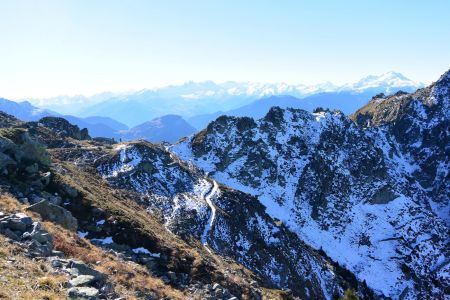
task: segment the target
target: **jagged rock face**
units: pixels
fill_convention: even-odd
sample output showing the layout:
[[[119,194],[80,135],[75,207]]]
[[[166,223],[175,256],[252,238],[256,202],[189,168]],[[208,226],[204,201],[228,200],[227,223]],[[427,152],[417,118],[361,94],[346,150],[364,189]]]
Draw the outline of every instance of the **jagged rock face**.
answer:
[[[141,194],[149,209],[162,215],[166,228],[187,240],[193,237],[203,243],[208,251],[212,250],[224,256],[232,258],[260,275],[268,286],[291,289],[296,295],[311,299],[325,299],[337,295],[342,295],[344,290],[349,287],[359,287],[361,295],[369,297],[368,290],[351,275],[305,244],[282,224],[275,221],[265,212],[263,207],[256,198],[244,193],[214,184],[196,169],[181,161],[161,147],[143,142],[118,145],[114,152],[97,161],[97,171],[114,186],[130,189]]]
[[[391,137],[389,132],[382,130],[363,130],[339,112],[321,112],[313,114],[300,110],[273,108],[264,118],[257,121],[245,118],[222,117],[213,122],[203,131],[170,148],[182,159],[190,160],[219,182],[257,196],[271,217],[280,219],[304,241],[315,248],[321,248],[333,259],[353,272],[378,293],[397,298],[443,297],[448,288],[448,227],[429,207],[430,195],[418,184],[413,174],[414,167],[408,161],[409,153],[405,153],[401,144]]]
[[[127,188],[131,188],[138,192],[151,196],[160,197],[172,197],[179,193],[192,191],[192,187],[198,176],[199,175],[189,170],[189,166],[182,162],[174,160],[169,152],[165,151],[162,147],[141,141],[136,143],[124,144],[117,146],[112,156],[106,156],[102,159],[97,161],[97,169],[102,176],[110,181],[113,185]]]
[[[43,170],[47,170],[50,163],[50,159],[44,147],[29,135],[28,131],[22,128],[0,128],[0,174],[12,178],[18,177],[24,179],[26,178],[32,181],[31,185],[41,185],[40,181],[39,166]]]
[[[406,93],[374,99],[350,117],[361,127],[372,129],[376,132],[386,132],[392,142],[397,143],[401,152],[406,154],[405,158],[412,167],[411,174],[418,182],[424,191],[429,195],[431,206],[436,214],[442,217],[450,225],[450,200],[449,172],[449,152],[450,139],[449,135],[450,127],[450,71],[448,71],[435,83],[428,87],[411,94]]]
[[[62,137],[70,137],[79,140],[89,140],[91,139],[86,128],[81,129],[77,126],[70,123],[66,120],[62,118],[58,117],[44,117],[38,121],[38,124],[42,124],[41,125],[51,129]]]

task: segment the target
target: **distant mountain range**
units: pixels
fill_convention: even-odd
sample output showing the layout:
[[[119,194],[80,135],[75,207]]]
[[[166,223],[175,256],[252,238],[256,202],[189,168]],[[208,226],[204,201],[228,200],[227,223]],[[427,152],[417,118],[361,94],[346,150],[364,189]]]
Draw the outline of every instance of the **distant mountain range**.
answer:
[[[337,92],[328,92],[320,93],[303,98],[298,98],[286,95],[265,97],[257,100],[251,103],[235,109],[227,111],[221,111],[209,114],[205,114],[191,117],[186,119],[190,124],[199,130],[204,128],[218,117],[222,115],[241,117],[247,116],[256,119],[261,118],[267,114],[271,107],[276,106],[283,108],[292,108],[303,109],[308,111],[312,111],[319,107],[339,110],[348,115],[354,112],[366,103],[368,99],[379,93],[379,89],[375,90],[367,90],[359,93],[345,91]],[[410,91],[409,86],[405,89]]]
[[[0,98],[0,110],[26,121],[37,121],[48,116],[61,117],[80,128],[87,128],[91,137],[102,137],[113,138],[117,140],[124,139],[122,140],[145,139],[154,142],[160,142],[164,141],[173,143],[182,137],[189,135],[197,131],[180,116],[174,115],[166,115],[138,125],[130,129],[128,126],[111,118],[107,117],[93,116],[82,118],[70,115],[62,115],[56,112],[50,110],[38,108],[27,102],[16,102]]]
[[[282,83],[275,84],[267,83],[235,82],[216,83],[209,81],[199,83],[191,82],[181,85],[175,85],[152,90],[148,89],[120,94],[104,93],[88,97],[80,96],[70,97],[64,96],[45,99],[29,99],[33,104],[46,109],[59,111],[80,117],[99,116],[106,116],[132,127],[158,117],[173,114],[180,115],[187,120],[196,116],[211,114],[217,115],[221,112],[231,111],[252,103],[260,99],[275,96],[289,95],[311,103],[310,107],[322,106],[326,107],[330,105],[347,113],[353,112],[362,105],[364,100],[378,93],[390,94],[400,90],[411,92],[424,85],[413,81],[396,72],[389,72],[378,76],[368,76],[354,83],[338,86],[331,83],[326,83],[310,86],[301,84],[293,85]],[[294,105],[295,107],[306,108],[304,103]],[[198,129],[199,124],[192,124]],[[70,106],[71,102],[77,105]],[[338,99],[333,101],[329,99]],[[201,126],[205,124],[200,122]]]
[[[423,85],[411,80],[399,73],[389,72],[378,76],[368,76],[355,83],[338,86],[328,83],[311,86],[301,85],[227,82],[219,84],[209,81],[199,83],[191,82],[182,85],[166,87],[154,90],[144,90],[137,92],[120,94],[108,92],[89,97],[81,96],[69,97],[63,96],[46,99],[29,99],[32,103],[28,101],[18,102],[0,99],[0,109],[22,120],[35,121],[46,116],[55,116],[62,117],[81,128],[87,128],[92,137],[103,137],[127,140],[143,138],[153,142],[167,141],[172,143],[181,138],[204,128],[218,117],[224,115],[241,117],[245,116],[258,119],[266,115],[272,106],[303,109],[311,111],[318,107],[340,110],[349,115],[365,104],[367,100],[380,93],[390,94],[400,90],[410,93]]]

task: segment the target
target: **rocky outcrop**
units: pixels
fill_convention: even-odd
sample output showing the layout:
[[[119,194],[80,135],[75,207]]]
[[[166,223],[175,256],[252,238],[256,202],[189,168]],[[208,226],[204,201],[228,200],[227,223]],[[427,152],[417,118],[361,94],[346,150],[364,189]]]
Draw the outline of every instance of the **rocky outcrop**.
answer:
[[[75,219],[70,212],[64,208],[57,205],[51,203],[47,200],[43,200],[39,202],[28,207],[27,206],[27,210],[39,213],[43,219],[51,221],[60,225],[75,232],[78,226],[76,217]]]
[[[33,222],[31,217],[29,217],[22,213],[10,214],[0,213],[0,233],[21,244],[28,249],[28,255],[32,257],[50,256],[53,252],[53,237],[45,230],[44,230],[39,222]]]
[[[73,125],[63,118],[57,117],[44,117],[38,121],[38,125],[39,124],[54,131],[62,137],[69,137],[78,140],[89,140],[91,139],[86,128],[80,129],[77,125]]]

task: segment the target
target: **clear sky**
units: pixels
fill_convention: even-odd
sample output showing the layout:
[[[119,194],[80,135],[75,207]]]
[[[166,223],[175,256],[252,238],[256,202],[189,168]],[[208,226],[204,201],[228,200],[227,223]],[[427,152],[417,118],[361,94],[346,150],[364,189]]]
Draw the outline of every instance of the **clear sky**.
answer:
[[[44,97],[62,94],[90,94],[107,90],[118,91],[130,89],[139,89],[179,83],[190,80],[286,82],[311,84],[329,81],[337,84],[355,81],[366,75],[397,71],[414,80],[430,83],[450,67],[450,1],[382,0],[373,1],[351,0],[308,1],[294,0],[162,0],[158,1],[118,0],[62,0],[46,1],[0,0],[0,97],[15,99],[27,97]]]

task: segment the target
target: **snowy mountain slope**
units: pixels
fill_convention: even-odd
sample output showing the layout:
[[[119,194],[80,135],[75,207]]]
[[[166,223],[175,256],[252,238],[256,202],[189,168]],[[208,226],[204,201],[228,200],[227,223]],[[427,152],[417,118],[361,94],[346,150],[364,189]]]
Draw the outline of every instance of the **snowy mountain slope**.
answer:
[[[370,128],[375,132],[386,131],[390,138],[398,144],[402,152],[408,154],[408,163],[416,166],[412,173],[422,188],[429,195],[430,205],[436,214],[441,216],[450,225],[450,197],[449,174],[450,162],[448,153],[450,142],[450,71],[448,71],[435,83],[428,87],[411,94],[403,94],[399,93],[389,97],[375,98],[350,117],[362,127]]]
[[[429,203],[440,203],[442,197],[434,193],[433,188],[448,190],[448,179],[442,169],[446,162],[438,163],[440,185],[423,186],[417,174],[422,173],[421,166],[414,163],[413,152],[409,152],[402,143],[384,128],[362,129],[339,112],[321,112],[313,114],[300,110],[273,108],[264,118],[256,121],[250,118],[220,117],[203,131],[170,149],[181,158],[193,163],[221,183],[257,196],[270,216],[281,220],[302,239],[315,248],[321,248],[332,258],[349,269],[378,293],[395,298],[411,299],[420,298],[442,298],[448,296],[449,263],[448,230],[444,220],[434,212]],[[432,92],[427,99],[420,98],[423,103],[433,102],[440,118],[423,119],[425,123],[434,128],[444,128],[439,134],[446,134],[445,125],[448,121],[448,102],[438,100],[447,99],[448,90],[440,85],[431,88]],[[435,148],[446,149],[446,140],[436,139],[432,148],[423,148],[417,152],[441,156],[440,150],[435,153]],[[397,118],[391,131],[399,130]],[[443,86],[448,84],[444,75]],[[414,97],[421,95],[419,90]],[[419,143],[411,147],[420,147]]]
[[[340,86],[340,90],[346,90],[361,91],[368,90],[373,88],[386,87],[385,93],[390,93],[395,92],[400,89],[405,88],[408,90],[412,87],[416,87],[417,88],[422,87],[421,83],[413,81],[407,78],[403,75],[397,72],[390,71],[390,72],[385,73],[378,76],[370,75],[364,78],[355,83],[351,84],[347,84],[341,87]]]
[[[113,186],[132,190],[139,193],[143,202],[148,205],[148,209],[161,216],[163,222],[169,230],[189,241],[195,238],[208,250],[233,259],[241,263],[261,276],[269,286],[291,289],[295,295],[310,299],[329,299],[334,295],[342,295],[347,287],[356,287],[362,296],[371,297],[370,290],[343,269],[306,245],[284,225],[271,218],[257,200],[249,195],[226,187],[211,180],[189,163],[181,161],[162,147],[143,142],[120,144],[113,153],[102,156],[95,162],[98,172]]]

